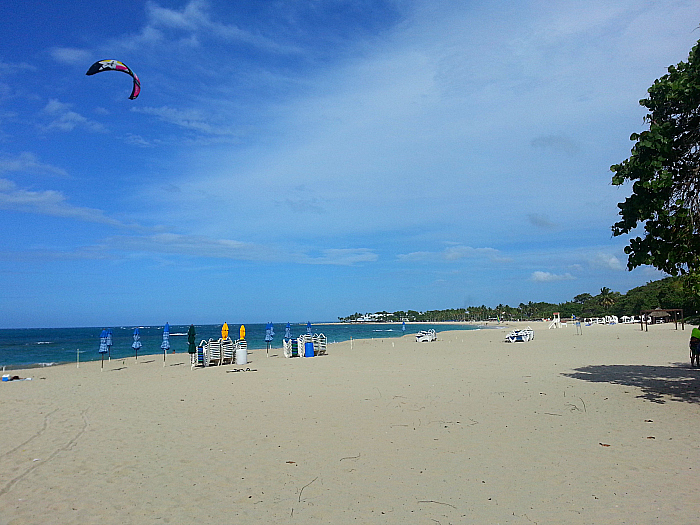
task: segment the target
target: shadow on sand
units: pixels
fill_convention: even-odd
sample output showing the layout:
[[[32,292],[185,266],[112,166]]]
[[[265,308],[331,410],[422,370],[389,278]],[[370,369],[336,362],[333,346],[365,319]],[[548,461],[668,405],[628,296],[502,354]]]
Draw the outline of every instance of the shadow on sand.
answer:
[[[691,368],[688,363],[675,363],[669,366],[632,365],[591,365],[577,369],[572,373],[565,373],[564,376],[591,382],[604,382],[621,385],[639,387],[643,393],[637,397],[657,403],[664,403],[668,400],[695,403],[700,403],[700,369]]]

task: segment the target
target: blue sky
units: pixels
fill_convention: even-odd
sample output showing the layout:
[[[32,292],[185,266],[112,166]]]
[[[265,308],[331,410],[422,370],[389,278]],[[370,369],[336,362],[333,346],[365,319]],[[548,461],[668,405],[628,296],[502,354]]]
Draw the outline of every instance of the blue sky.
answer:
[[[698,1],[485,2],[426,0],[369,1],[335,0],[232,2],[217,0],[122,2],[28,2],[0,6],[0,134],[0,327],[104,326],[121,324],[322,321],[353,313],[570,300],[578,293],[598,293],[603,286],[622,292],[664,275],[650,268],[626,271],[625,238],[612,238],[610,228],[630,187],[611,187],[609,166],[629,157],[631,133],[645,129],[639,99],[668,66],[683,60],[700,36]],[[110,58],[126,63],[141,77],[142,95],[131,101],[129,76],[114,72],[84,76],[93,61]]]

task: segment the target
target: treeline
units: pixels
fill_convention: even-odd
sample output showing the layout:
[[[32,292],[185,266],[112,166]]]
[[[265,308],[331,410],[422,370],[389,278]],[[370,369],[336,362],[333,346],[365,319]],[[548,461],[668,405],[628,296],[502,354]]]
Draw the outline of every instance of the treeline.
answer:
[[[606,315],[627,316],[639,315],[641,311],[658,308],[665,309],[683,309],[685,317],[696,317],[699,306],[698,297],[687,291],[681,277],[668,277],[630,290],[625,294],[614,292],[604,286],[597,295],[583,293],[564,303],[530,302],[512,306],[500,304],[494,307],[482,306],[421,312],[413,310],[367,314],[356,313],[347,317],[337,318],[342,322],[371,321],[390,322],[403,322],[475,321],[500,320],[534,320],[552,317],[553,312],[559,312],[562,318],[571,318],[602,317]]]

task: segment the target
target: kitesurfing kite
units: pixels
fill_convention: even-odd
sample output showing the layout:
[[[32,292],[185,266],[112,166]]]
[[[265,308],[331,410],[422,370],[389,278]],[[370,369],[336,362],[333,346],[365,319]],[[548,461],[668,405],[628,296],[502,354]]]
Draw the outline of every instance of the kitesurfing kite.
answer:
[[[86,75],[93,75],[100,72],[111,70],[124,72],[133,78],[133,88],[129,99],[133,99],[137,98],[140,92],[140,82],[137,76],[130,68],[120,61],[114,60],[102,60],[93,64],[86,73]]]

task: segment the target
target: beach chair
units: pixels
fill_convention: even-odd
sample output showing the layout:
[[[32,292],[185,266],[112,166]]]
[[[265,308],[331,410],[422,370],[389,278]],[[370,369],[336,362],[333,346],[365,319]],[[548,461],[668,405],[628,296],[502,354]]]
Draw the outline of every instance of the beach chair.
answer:
[[[225,338],[227,339],[221,340],[221,363],[222,365],[234,363],[235,347],[233,341],[229,338]]]
[[[321,333],[322,334],[314,334],[313,338],[314,346],[314,352],[316,356],[325,355],[327,348],[327,339],[325,335]]]
[[[211,366],[215,364],[220,365],[222,360],[221,355],[221,339],[217,340],[210,339],[205,349],[205,361],[204,366],[207,367]]]
[[[201,340],[200,344],[197,347],[196,359],[195,366],[204,366],[205,360],[204,356],[205,354],[205,349],[208,343],[206,340]]]
[[[283,354],[285,358],[291,358],[292,356],[292,339],[283,339]]]

